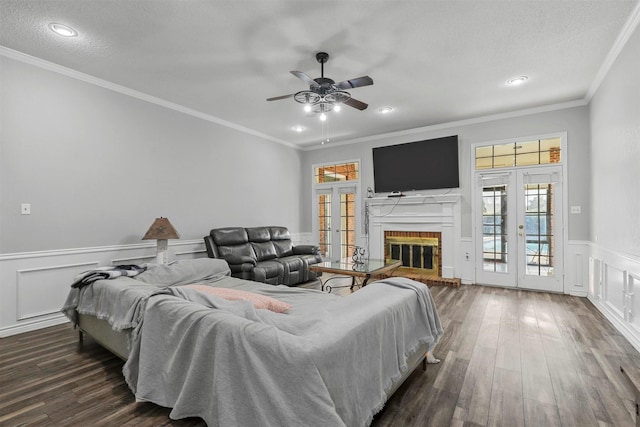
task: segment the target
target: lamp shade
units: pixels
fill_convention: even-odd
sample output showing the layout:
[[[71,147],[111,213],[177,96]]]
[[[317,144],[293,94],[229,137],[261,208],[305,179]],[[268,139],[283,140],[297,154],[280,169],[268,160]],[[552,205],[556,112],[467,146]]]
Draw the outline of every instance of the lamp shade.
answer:
[[[154,219],[155,220],[146,233],[142,239],[142,240],[163,239],[179,239],[180,237],[176,230],[167,218],[162,217]]]

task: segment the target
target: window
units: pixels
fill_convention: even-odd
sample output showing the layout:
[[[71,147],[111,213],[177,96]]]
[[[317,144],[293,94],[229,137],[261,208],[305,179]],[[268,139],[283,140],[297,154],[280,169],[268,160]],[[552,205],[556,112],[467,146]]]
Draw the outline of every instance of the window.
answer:
[[[352,163],[335,164],[318,166],[314,168],[314,183],[325,183],[336,182],[353,181],[359,179],[359,162],[350,162]]]
[[[475,151],[476,166],[476,170],[527,166],[560,163],[561,159],[561,139],[558,137],[554,138],[487,146],[477,147]]]

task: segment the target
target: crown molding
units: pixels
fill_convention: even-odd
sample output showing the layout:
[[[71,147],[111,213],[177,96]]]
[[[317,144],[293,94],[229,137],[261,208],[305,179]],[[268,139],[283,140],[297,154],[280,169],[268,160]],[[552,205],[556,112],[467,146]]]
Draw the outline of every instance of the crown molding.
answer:
[[[0,55],[9,58],[50,71],[122,94],[194,117],[248,134],[269,141],[284,145],[291,148],[298,149],[299,147],[291,143],[225,120],[145,93],[84,73],[5,47],[0,45]]]
[[[490,115],[438,124],[422,127],[387,133],[380,134],[322,145],[318,146],[302,147],[302,151],[311,151],[364,142],[369,142],[378,140],[423,133],[439,130],[471,125],[505,119],[518,117],[535,114],[583,106],[588,104],[585,99],[578,100],[537,107]]]
[[[609,72],[615,61],[633,33],[638,27],[640,23],[640,2],[638,2],[624,25],[612,47],[600,68],[585,97],[586,103],[590,102],[606,76]]]

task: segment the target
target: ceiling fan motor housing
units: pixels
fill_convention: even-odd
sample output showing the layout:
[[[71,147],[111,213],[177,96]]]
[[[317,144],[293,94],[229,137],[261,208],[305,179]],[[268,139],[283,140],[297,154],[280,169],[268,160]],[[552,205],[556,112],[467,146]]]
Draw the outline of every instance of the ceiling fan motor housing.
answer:
[[[323,95],[335,89],[333,85],[335,84],[335,81],[329,78],[321,77],[317,78],[313,80],[319,85],[319,88],[315,91]]]
[[[329,54],[325,52],[318,52],[316,55],[316,59],[319,63],[323,64],[327,62],[329,58]]]

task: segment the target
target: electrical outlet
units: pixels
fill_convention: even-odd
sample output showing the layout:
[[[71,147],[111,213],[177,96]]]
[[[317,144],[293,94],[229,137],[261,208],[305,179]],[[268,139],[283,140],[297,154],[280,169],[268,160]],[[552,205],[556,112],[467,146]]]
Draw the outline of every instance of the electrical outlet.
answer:
[[[580,214],[581,212],[581,206],[571,206],[571,214]]]
[[[30,215],[31,213],[31,205],[28,203],[22,203],[21,206],[21,214],[24,215]]]

